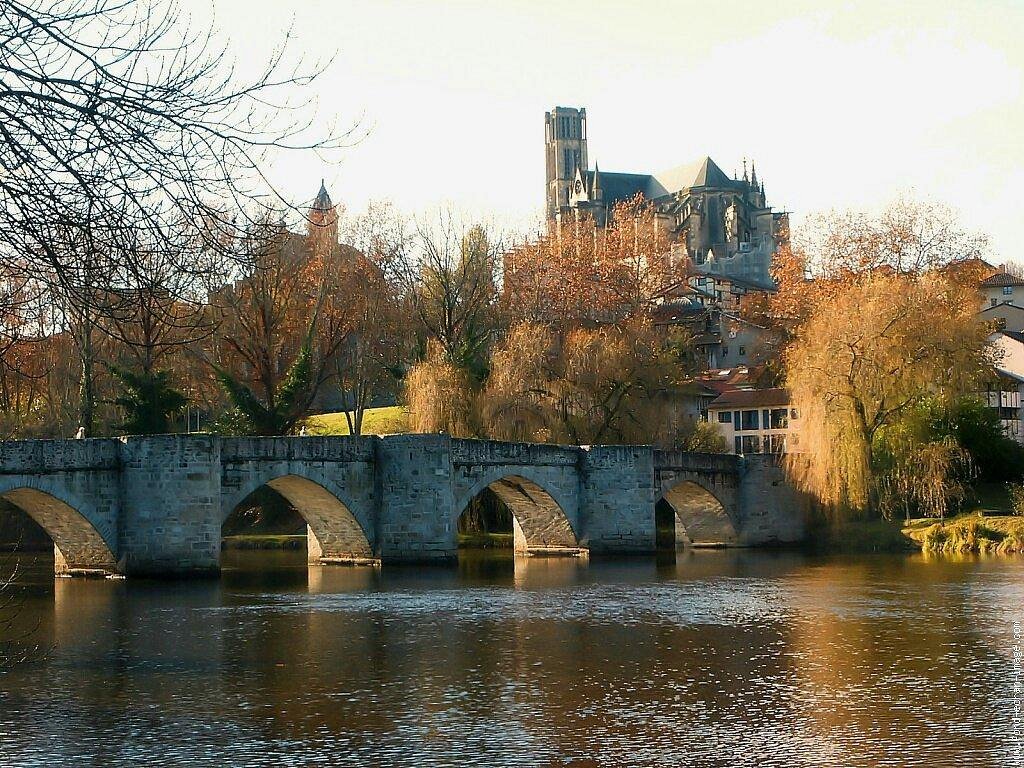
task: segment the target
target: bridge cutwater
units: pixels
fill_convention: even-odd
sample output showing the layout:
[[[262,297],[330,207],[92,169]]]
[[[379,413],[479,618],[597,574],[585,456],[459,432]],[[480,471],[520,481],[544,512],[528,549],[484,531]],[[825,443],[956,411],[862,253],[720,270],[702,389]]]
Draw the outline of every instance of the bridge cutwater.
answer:
[[[804,502],[785,480],[775,457],[706,454],[656,450],[648,446],[566,446],[459,439],[441,435],[401,435],[378,437],[226,437],[183,435],[76,440],[0,441],[0,495],[30,515],[54,540],[57,573],[167,576],[219,570],[222,523],[248,494],[266,484],[286,498],[307,521],[310,563],[441,561],[457,556],[457,519],[475,496],[488,487],[512,510],[516,551],[534,554],[577,552],[616,554],[652,552],[656,545],[655,504],[663,498],[674,511],[677,543],[747,546],[798,541],[804,534]]]

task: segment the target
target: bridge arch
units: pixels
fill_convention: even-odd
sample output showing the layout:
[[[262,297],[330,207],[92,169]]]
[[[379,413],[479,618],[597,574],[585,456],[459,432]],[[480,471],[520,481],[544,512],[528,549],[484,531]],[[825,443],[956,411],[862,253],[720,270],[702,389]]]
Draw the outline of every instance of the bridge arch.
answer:
[[[346,499],[340,489],[326,487],[321,483],[296,473],[289,473],[266,478],[257,478],[243,485],[237,492],[221,504],[221,525],[250,494],[264,486],[268,486],[285,498],[304,519],[308,527],[308,549],[310,562],[360,562],[374,559],[374,552],[366,530],[354,511],[355,507]]]
[[[663,491],[658,504],[664,502],[673,513],[676,546],[727,546],[736,545],[738,538],[737,531],[732,518],[722,501],[711,491],[696,481],[684,479],[672,485]]]
[[[92,521],[100,518],[91,507],[64,490],[48,487],[42,488],[38,483],[10,480],[0,482],[0,497],[17,507],[42,528],[55,544],[55,571],[60,574],[87,572],[113,574],[119,571],[112,542],[115,534],[112,530],[104,536]]]
[[[490,489],[510,511],[513,519],[513,529],[516,552],[537,554],[579,550],[578,536],[566,511],[573,509],[557,489],[535,477],[524,468],[506,470],[496,470],[478,478],[456,502],[453,511],[454,518],[452,528],[457,529],[455,522],[475,498],[486,489]]]

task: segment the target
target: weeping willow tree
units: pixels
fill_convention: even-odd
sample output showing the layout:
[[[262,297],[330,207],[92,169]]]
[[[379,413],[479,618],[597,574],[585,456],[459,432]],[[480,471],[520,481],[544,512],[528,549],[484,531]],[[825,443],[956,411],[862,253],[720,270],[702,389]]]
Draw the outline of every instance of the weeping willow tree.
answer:
[[[408,410],[410,431],[418,433],[430,433],[443,432],[456,437],[476,437],[474,412],[475,408],[475,394],[471,377],[465,369],[456,365],[448,358],[440,344],[432,341],[428,345],[427,357],[410,370],[405,379],[405,397]]]
[[[513,327],[491,357],[490,374],[480,399],[481,418],[489,436],[499,439],[579,444],[600,443],[642,443],[675,444],[680,437],[694,437],[695,428],[676,407],[695,367],[691,338],[684,332],[661,334],[641,317],[617,326],[604,326],[592,329],[576,328],[561,336],[544,323],[524,322]]]
[[[916,498],[931,511],[945,505],[951,494],[950,475],[961,459],[958,447],[937,441],[907,437],[906,425],[916,407],[928,399],[946,403],[974,389],[977,377],[991,362],[985,340],[988,329],[976,318],[977,300],[973,286],[940,271],[911,274],[872,272],[853,275],[821,292],[786,352],[787,385],[800,415],[800,452],[789,455],[789,469],[800,486],[814,495],[833,512],[860,511],[891,513],[894,497]]]

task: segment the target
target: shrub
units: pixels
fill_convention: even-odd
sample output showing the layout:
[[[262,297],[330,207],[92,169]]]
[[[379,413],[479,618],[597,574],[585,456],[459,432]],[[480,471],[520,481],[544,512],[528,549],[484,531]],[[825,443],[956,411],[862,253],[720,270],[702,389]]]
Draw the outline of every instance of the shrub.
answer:
[[[1024,485],[1016,484],[1012,484],[1007,485],[1012,507],[1013,514],[1018,515],[1024,515]]]

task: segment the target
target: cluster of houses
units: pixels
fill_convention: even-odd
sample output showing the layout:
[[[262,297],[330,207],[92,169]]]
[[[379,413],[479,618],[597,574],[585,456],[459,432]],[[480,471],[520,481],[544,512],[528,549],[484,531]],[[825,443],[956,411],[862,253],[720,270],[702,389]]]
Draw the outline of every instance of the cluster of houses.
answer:
[[[666,326],[685,326],[693,333],[697,346],[707,363],[707,373],[695,382],[695,404],[691,410],[694,416],[715,426],[734,454],[799,452],[800,416],[786,389],[759,387],[758,380],[765,364],[778,352],[772,333],[742,318],[739,311],[746,296],[775,291],[775,285],[732,276],[697,273],[659,295],[654,322]],[[985,276],[978,284],[981,298],[978,317],[993,329],[988,341],[997,351],[997,363],[982,395],[983,402],[997,411],[1006,434],[1024,444],[1024,278],[980,260],[976,265]]]

